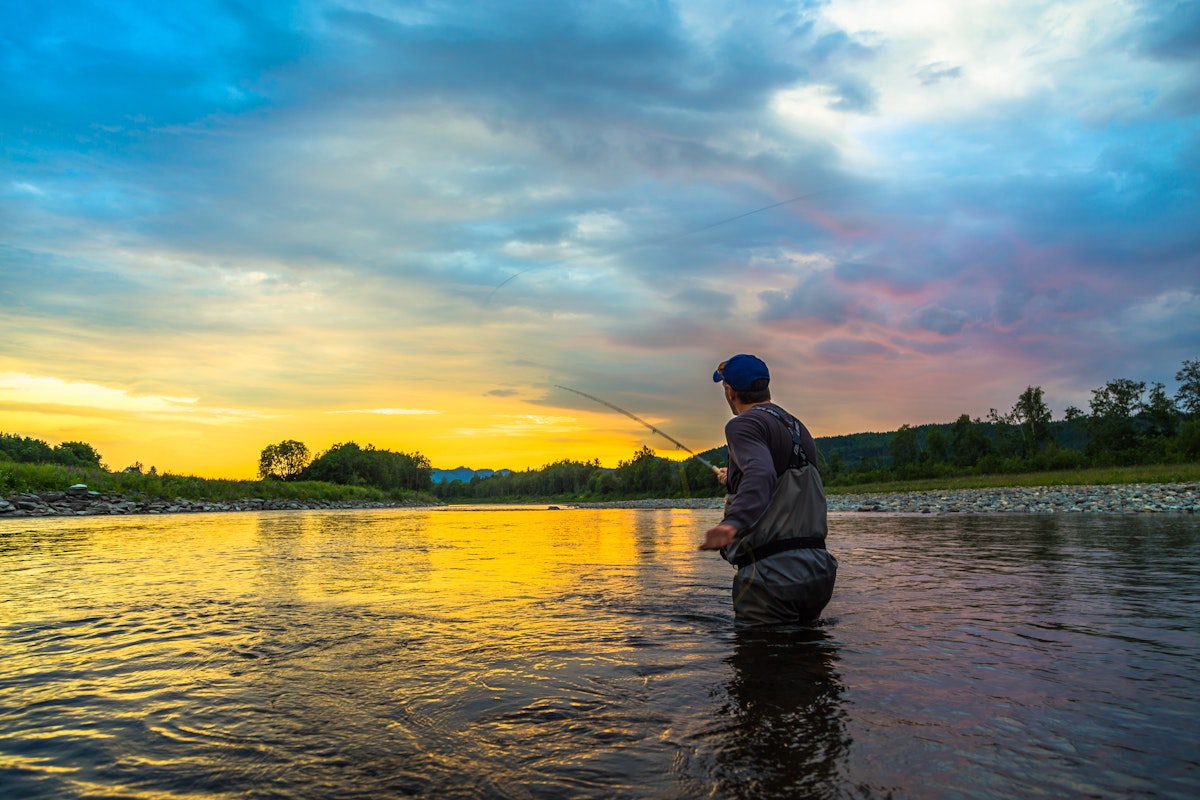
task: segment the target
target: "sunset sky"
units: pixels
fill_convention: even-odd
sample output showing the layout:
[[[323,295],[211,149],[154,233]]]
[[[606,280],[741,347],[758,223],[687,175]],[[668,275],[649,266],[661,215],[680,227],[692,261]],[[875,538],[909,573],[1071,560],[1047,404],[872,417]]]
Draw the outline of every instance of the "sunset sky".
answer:
[[[262,447],[284,439],[303,440],[314,454],[344,440],[427,455],[435,467],[526,468],[569,457],[614,466],[645,444],[672,458],[682,453],[627,418],[554,385],[590,392],[656,424],[697,451],[719,445],[728,411],[710,373],[734,352],[758,353],[772,367],[774,395],[821,437],[1008,411],[1028,385],[1040,385],[1056,419],[1113,378],[1163,382],[1172,394],[1182,361],[1200,356],[1200,1],[832,0],[825,2],[390,2],[383,0],[92,2],[15,0],[0,9],[0,433],[92,443],[113,470],[133,463],[207,477],[253,477]]]

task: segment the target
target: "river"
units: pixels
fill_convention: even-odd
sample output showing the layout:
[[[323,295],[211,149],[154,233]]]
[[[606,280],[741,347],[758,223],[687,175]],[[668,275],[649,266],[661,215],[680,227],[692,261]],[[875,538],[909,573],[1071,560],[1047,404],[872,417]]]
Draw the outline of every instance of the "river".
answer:
[[[0,798],[827,798],[1196,797],[1200,790],[1200,521],[1191,515],[831,515],[830,549],[841,559],[838,587],[822,621],[805,628],[767,633],[734,631],[729,610],[730,566],[696,547],[716,510],[453,508],[0,520]]]

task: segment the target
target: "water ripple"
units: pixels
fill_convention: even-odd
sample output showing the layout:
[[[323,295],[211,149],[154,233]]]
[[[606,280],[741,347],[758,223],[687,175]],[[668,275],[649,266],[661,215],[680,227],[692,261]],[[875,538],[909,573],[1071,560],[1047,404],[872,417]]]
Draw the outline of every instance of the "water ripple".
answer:
[[[0,523],[0,796],[28,798],[616,798],[1193,796],[1200,793],[1200,676],[1200,525],[1185,519],[851,516],[834,517],[831,546],[842,562],[835,599],[818,625],[763,633],[735,631],[729,622],[729,566],[695,549],[698,534],[715,520],[713,510],[314,512]]]

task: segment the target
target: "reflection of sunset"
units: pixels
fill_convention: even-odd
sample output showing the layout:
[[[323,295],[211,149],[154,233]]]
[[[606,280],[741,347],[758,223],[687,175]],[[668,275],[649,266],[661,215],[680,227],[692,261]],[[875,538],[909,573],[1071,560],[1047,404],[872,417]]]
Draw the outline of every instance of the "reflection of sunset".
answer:
[[[255,794],[276,797],[513,797],[517,786],[538,797],[771,797],[923,795],[933,774],[947,795],[1005,798],[1030,794],[1116,796],[1133,785],[1157,786],[1171,796],[1193,796],[1197,681],[1194,660],[1198,527],[1188,515],[835,515],[829,538],[844,567],[829,612],[811,627],[739,630],[731,623],[730,565],[695,548],[719,510],[484,509],[472,507],[0,520],[0,780],[6,798],[163,797],[181,793],[203,800]]]

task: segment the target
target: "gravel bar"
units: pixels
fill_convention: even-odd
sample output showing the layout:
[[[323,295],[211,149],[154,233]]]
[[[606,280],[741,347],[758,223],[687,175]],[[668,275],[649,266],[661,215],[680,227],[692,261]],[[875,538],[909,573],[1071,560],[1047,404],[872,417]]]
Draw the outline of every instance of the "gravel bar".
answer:
[[[1010,513],[1096,513],[1119,514],[1175,513],[1194,514],[1200,511],[1200,483],[1171,483],[1082,486],[1026,487],[828,495],[828,509],[834,513],[971,514]],[[348,501],[313,501],[249,499],[235,502],[215,502],[182,500],[151,500],[94,492],[79,484],[63,492],[21,493],[0,499],[0,519],[33,516],[105,515],[404,507],[424,505],[417,503],[364,503]],[[550,508],[670,508],[720,509],[724,498],[686,498],[559,504]]]
[[[970,513],[978,514],[997,513],[1108,513],[1113,514],[1180,513],[1192,514],[1200,511],[1200,483],[1172,483],[1168,484],[1133,484],[1074,486],[1022,487],[828,495],[827,500],[830,512],[899,513],[921,514]],[[672,500],[646,500],[605,503],[579,503],[571,507],[608,508],[720,508],[724,502],[720,497]]]

